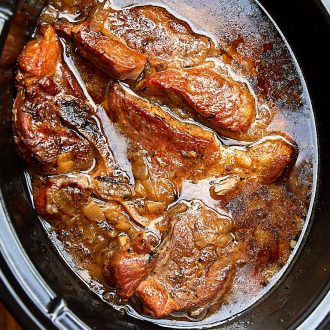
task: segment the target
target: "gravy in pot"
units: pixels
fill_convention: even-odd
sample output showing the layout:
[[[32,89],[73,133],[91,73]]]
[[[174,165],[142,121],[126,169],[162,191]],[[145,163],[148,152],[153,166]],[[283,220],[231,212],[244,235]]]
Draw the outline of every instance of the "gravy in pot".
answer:
[[[166,326],[212,326],[243,311],[261,298],[280,279],[299,246],[307,227],[315,190],[317,161],[314,119],[304,82],[293,56],[271,21],[253,1],[221,2],[175,2],[139,3],[124,1],[93,3],[81,10],[76,2],[51,3],[43,12],[31,56],[27,45],[19,60],[18,93],[15,108],[15,135],[19,150],[29,165],[35,207],[46,230],[61,255],[82,280],[105,301],[135,317]],[[33,60],[43,52],[46,48],[45,61]],[[113,54],[113,49],[120,49],[120,56]]]

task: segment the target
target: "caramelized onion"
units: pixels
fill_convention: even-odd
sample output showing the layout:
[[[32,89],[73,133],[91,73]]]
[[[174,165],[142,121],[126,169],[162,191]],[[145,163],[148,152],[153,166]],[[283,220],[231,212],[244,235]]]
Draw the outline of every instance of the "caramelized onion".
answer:
[[[96,203],[92,201],[88,205],[83,208],[83,212],[84,214],[89,220],[97,222],[104,221],[106,220],[105,216],[102,210]]]
[[[149,212],[152,213],[162,213],[166,208],[166,204],[159,202],[147,201],[146,203],[146,207]]]

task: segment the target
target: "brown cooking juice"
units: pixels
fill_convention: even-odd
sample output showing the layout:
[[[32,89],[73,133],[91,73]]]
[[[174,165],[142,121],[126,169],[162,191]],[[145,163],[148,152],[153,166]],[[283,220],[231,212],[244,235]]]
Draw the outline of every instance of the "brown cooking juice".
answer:
[[[297,146],[299,153],[295,165],[278,180],[271,183],[261,183],[254,180],[240,180],[236,189],[232,189],[233,175],[201,177],[197,175],[190,180],[184,179],[179,189],[165,188],[172,193],[164,206],[160,201],[146,204],[142,197],[134,199],[137,210],[151,221],[147,231],[161,241],[160,223],[164,220],[162,213],[181,203],[189,206],[190,201],[199,201],[233,224],[235,231],[235,240],[244,242],[247,256],[238,268],[230,290],[216,303],[195,317],[184,312],[175,312],[163,318],[158,319],[145,314],[139,298],[135,296],[128,300],[119,298],[115,289],[105,277],[103,269],[104,260],[116,247],[115,240],[122,235],[112,224],[105,221],[94,223],[84,217],[66,217],[60,221],[51,221],[40,219],[51,240],[67,264],[85,283],[92,290],[115,309],[124,311],[133,317],[169,327],[190,327],[213,326],[243,311],[260,300],[279,281],[299,251],[300,246],[307,231],[315,194],[318,164],[316,131],[313,113],[304,80],[293,54],[271,20],[256,3],[249,0],[223,1],[173,1],[166,0],[157,2],[123,1],[112,1],[109,5],[116,9],[150,4],[166,8],[170,13],[188,23],[194,31],[212,39],[218,50],[207,61],[213,70],[217,70],[246,85],[254,98],[257,110],[255,120],[247,132],[239,136],[228,131],[220,132],[188,116],[180,106],[171,107],[162,103],[162,109],[183,123],[191,123],[215,135],[222,147],[231,147],[229,153],[246,152],[273,132],[272,139],[282,139]],[[96,93],[107,93],[115,81],[98,71],[88,73],[84,62],[75,54],[76,48],[65,38],[61,37],[62,55],[94,113],[92,118],[106,138],[118,167],[127,174],[128,183],[136,187],[145,170],[154,160],[149,151],[138,150],[139,143],[132,142],[119,125],[113,122],[107,114],[105,102],[97,102],[93,94],[93,78],[105,89]],[[84,16],[78,12],[62,11],[55,5],[50,5],[42,14],[41,21],[51,22],[57,17],[80,23]],[[49,176],[54,179],[65,177],[90,182],[97,171],[97,156],[89,168],[79,173],[62,174]],[[38,182],[41,176],[33,175],[26,177],[32,193],[32,182]],[[93,205],[101,205],[106,199],[92,194]],[[130,84],[120,83],[122,89],[136,95],[130,88]],[[115,215],[125,223],[128,211]],[[155,177],[153,182],[159,183],[162,189],[159,177]],[[132,224],[135,229],[140,226]]]

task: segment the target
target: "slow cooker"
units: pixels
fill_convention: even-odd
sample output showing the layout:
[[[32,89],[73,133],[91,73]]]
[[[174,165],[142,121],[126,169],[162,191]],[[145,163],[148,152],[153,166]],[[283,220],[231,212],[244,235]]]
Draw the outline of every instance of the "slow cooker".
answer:
[[[66,265],[50,242],[33,209],[30,197],[30,188],[26,183],[24,167],[16,153],[13,142],[11,124],[11,111],[15,90],[14,85],[15,59],[16,53],[13,47],[13,54],[7,54],[8,60],[2,58],[0,83],[0,219],[0,298],[25,329],[157,329],[156,325],[138,320],[116,311],[90,291],[86,287]],[[295,54],[307,84],[312,103],[317,126],[319,159],[317,190],[311,218],[304,239],[298,252],[281,279],[264,298],[242,313],[224,322],[218,329],[326,329],[330,321],[330,178],[328,172],[330,168],[330,85],[329,80],[330,42],[330,16],[325,7],[327,1],[313,0],[297,0],[283,1],[260,0],[258,4],[276,24]],[[20,29],[24,29],[25,35],[30,35],[33,30],[36,17],[45,4],[43,0],[26,0],[26,6],[30,9],[28,22],[20,21],[19,11],[23,1],[1,0],[0,5],[0,50],[4,48],[11,21],[16,21]],[[17,43],[21,42],[21,37],[17,34]]]

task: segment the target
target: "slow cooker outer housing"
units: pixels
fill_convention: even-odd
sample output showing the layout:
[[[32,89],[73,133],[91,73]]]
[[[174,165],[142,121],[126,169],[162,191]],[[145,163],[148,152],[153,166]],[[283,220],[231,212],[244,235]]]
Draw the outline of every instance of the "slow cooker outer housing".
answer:
[[[54,328],[77,329],[93,328],[98,329],[156,329],[155,325],[132,319],[113,310],[85,287],[68,268],[55,250],[38,221],[28,198],[28,193],[23,174],[23,166],[17,156],[13,145],[11,127],[11,110],[14,92],[13,81],[9,81],[6,85],[0,86],[1,107],[0,112],[0,290],[1,298],[25,328],[50,329]],[[287,272],[284,279],[259,303],[226,323],[220,328],[276,329],[298,328],[307,329],[326,326],[330,308],[330,179],[328,173],[330,166],[330,114],[329,65],[330,53],[328,44],[330,39],[329,17],[319,1],[305,0],[278,1],[264,0],[260,2],[270,14],[284,34],[293,50],[303,71],[312,100],[319,134],[320,161],[318,191],[310,229],[297,259]],[[0,1],[0,26],[5,23],[1,33],[0,48],[5,39],[7,31],[6,23],[15,12],[15,1]],[[42,2],[35,1],[36,6]]]

